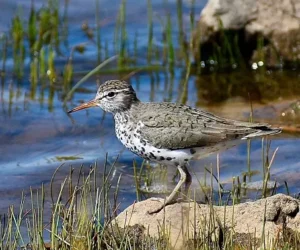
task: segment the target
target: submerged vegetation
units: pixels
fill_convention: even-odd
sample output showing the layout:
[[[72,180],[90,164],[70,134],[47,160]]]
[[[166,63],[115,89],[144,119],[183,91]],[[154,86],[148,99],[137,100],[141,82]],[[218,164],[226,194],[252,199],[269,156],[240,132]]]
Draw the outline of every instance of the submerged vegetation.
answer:
[[[231,77],[230,82],[240,84],[240,76],[228,75],[224,72],[241,72],[255,79],[254,84],[266,86],[280,84],[281,79],[276,80],[277,76],[269,73],[273,70],[267,68],[264,63],[264,42],[261,36],[257,38],[256,48],[259,59],[255,65],[250,65],[242,55],[238,34],[222,29],[222,22],[220,21],[221,32],[218,41],[208,48],[206,44],[198,52],[199,41],[193,41],[191,37],[195,28],[195,0],[191,1],[183,7],[183,0],[176,0],[176,6],[177,14],[172,16],[167,1],[163,1],[163,16],[153,11],[151,0],[146,2],[147,10],[147,20],[144,24],[148,26],[146,53],[142,47],[146,46],[141,41],[142,36],[137,32],[128,32],[129,25],[126,0],[121,1],[115,24],[112,40],[107,40],[107,36],[103,35],[100,16],[101,4],[100,0],[95,0],[95,24],[92,28],[89,23],[83,21],[81,29],[86,39],[70,47],[69,43],[68,10],[70,2],[65,0],[63,5],[55,0],[47,0],[41,9],[36,9],[33,0],[29,16],[23,16],[20,10],[12,19],[10,31],[1,35],[0,62],[2,62],[2,83],[11,72],[18,79],[22,79],[29,70],[29,76],[32,92],[36,91],[38,85],[47,86],[54,89],[62,90],[65,97],[69,92],[75,77],[89,72],[87,71],[79,71],[74,64],[74,57],[78,54],[84,54],[91,45],[96,53],[95,67],[105,60],[115,56],[116,63],[107,68],[99,68],[94,72],[98,75],[111,73],[122,74],[131,73],[130,78],[142,71],[150,72],[159,70],[173,76],[175,68],[181,69],[187,80],[192,73],[205,78],[209,83],[215,81],[215,74],[221,74]],[[7,67],[7,53],[13,53],[13,69]],[[273,93],[267,99],[275,98]],[[35,97],[34,92],[30,96]],[[212,85],[207,83],[207,87]],[[264,95],[262,90],[260,95]]]
[[[221,32],[217,42],[208,47],[205,44],[198,50],[200,37],[191,38],[196,27],[196,4],[195,0],[186,3],[181,0],[176,0],[176,16],[172,13],[167,0],[162,3],[162,10],[158,13],[153,9],[151,0],[145,1],[147,34],[140,35],[138,30],[128,32],[133,20],[128,20],[127,0],[120,1],[119,10],[115,17],[115,26],[109,37],[105,33],[100,14],[101,6],[101,0],[95,0],[95,25],[82,20],[81,32],[85,36],[76,44],[70,45],[70,31],[68,19],[68,10],[71,3],[66,0],[63,4],[55,0],[47,0],[42,7],[37,9],[32,1],[29,14],[25,17],[20,9],[12,19],[10,30],[0,36],[0,51],[1,81],[3,87],[6,80],[12,78],[19,82],[23,79],[29,79],[31,88],[29,97],[34,100],[37,98],[37,91],[41,92],[38,100],[43,101],[45,97],[45,90],[49,90],[48,100],[49,110],[52,109],[54,93],[58,91],[62,99],[66,102],[71,100],[72,96],[81,85],[83,80],[72,86],[75,82],[83,76],[117,74],[121,78],[129,79],[138,75],[143,72],[148,73],[153,81],[159,81],[159,74],[165,74],[170,101],[174,87],[175,71],[180,71],[182,78],[179,91],[182,95],[176,101],[186,104],[187,96],[188,82],[191,76],[196,77],[197,89],[199,93],[199,99],[204,100],[208,103],[217,103],[222,102],[231,97],[240,96],[248,100],[250,94],[251,101],[266,102],[271,101],[277,98],[280,90],[281,97],[288,97],[300,94],[297,72],[268,69],[264,63],[264,40],[258,36],[256,46],[258,61],[251,65],[242,55],[239,34],[222,29],[222,22],[220,21]],[[79,68],[77,62],[91,49],[96,52],[89,69]],[[12,63],[8,58],[12,54]]]
[[[10,30],[0,35],[0,68],[2,88],[5,88],[5,83],[12,79],[16,83],[9,87],[9,109],[7,113],[11,114],[12,103],[21,84],[25,82],[30,85],[30,92],[27,99],[39,101],[42,106],[46,100],[49,111],[53,111],[54,99],[57,93],[66,106],[75,93],[89,91],[81,85],[87,78],[93,75],[98,79],[107,75],[115,75],[119,78],[129,80],[133,78],[139,83],[139,74],[147,74],[151,80],[151,88],[150,99],[154,99],[154,87],[160,84],[162,75],[164,79],[165,99],[184,103],[188,101],[189,79],[195,79],[197,94],[201,104],[212,104],[221,103],[232,97],[239,97],[256,102],[264,103],[282,98],[290,98],[300,94],[297,71],[288,69],[284,71],[268,68],[264,63],[264,40],[259,36],[256,45],[258,61],[251,65],[241,54],[238,34],[221,29],[220,37],[217,43],[213,43],[209,48],[205,44],[197,51],[198,44],[192,36],[196,27],[196,1],[184,2],[180,0],[176,0],[176,15],[167,0],[162,2],[162,9],[158,12],[153,8],[151,0],[145,2],[146,10],[144,24],[147,28],[147,34],[141,34],[138,29],[133,31],[129,29],[135,20],[129,19],[128,8],[126,0],[120,1],[119,10],[113,18],[115,24],[109,35],[100,15],[101,1],[95,0],[95,23],[89,23],[83,20],[81,27],[81,36],[77,43],[70,42],[71,32],[68,20],[68,9],[72,3],[66,0],[63,4],[55,0],[47,0],[41,8],[36,8],[33,0],[30,11],[26,17],[19,8],[11,22]],[[79,60],[86,60],[86,54],[91,50],[95,52],[92,59],[89,54],[89,67],[83,67]],[[276,118],[281,115],[281,123],[295,118],[284,114],[275,113]],[[180,83],[178,89],[174,86],[180,73]],[[293,132],[300,129],[290,126],[285,128]],[[174,90],[181,94],[174,99]]]
[[[58,172],[65,166],[61,165],[54,173],[49,186],[42,185],[39,189],[30,189],[28,196],[22,195],[19,207],[9,207],[8,214],[1,217],[0,224],[0,243],[1,249],[90,249],[172,249],[167,225],[160,225],[157,233],[161,236],[157,238],[150,237],[146,228],[139,225],[124,227],[115,223],[115,219],[121,208],[120,195],[121,175],[115,176],[116,161],[110,164],[106,161],[104,166],[93,165],[88,168],[82,166],[78,171],[71,167],[68,175],[62,180],[59,189],[54,188],[55,179]],[[283,228],[283,237],[279,237],[274,241],[267,236],[260,239],[252,235],[242,235],[229,228],[216,225],[216,221],[207,218],[203,220],[201,227],[193,240],[188,241],[186,246],[190,249],[256,249],[263,245],[271,249],[298,249],[300,245],[300,235],[296,232]],[[234,205],[239,203],[243,188],[242,184],[234,177],[232,190],[228,191],[229,197],[223,199],[224,191],[218,176],[214,175],[212,169],[209,173],[208,180],[209,184],[199,183],[202,191],[206,192],[208,205],[212,206],[214,202],[212,182],[218,181],[219,186],[218,205],[223,205],[225,209],[230,199]],[[214,209],[210,209],[211,218],[216,217]],[[104,168],[104,173],[99,175],[99,168]],[[269,172],[272,162],[271,161],[266,168]],[[220,227],[219,232],[215,233],[217,227]],[[134,215],[128,214],[128,220]],[[141,178],[136,174],[135,178]],[[273,153],[272,160],[276,152]],[[147,174],[142,178],[147,178]],[[272,192],[276,191],[276,186]]]

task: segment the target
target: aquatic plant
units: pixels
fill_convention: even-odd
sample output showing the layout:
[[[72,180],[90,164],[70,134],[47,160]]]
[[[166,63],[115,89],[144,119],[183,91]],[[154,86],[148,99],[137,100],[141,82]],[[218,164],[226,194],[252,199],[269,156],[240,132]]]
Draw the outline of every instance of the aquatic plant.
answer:
[[[103,166],[93,164],[86,173],[86,167],[81,166],[78,171],[71,167],[68,174],[61,182],[59,190],[54,190],[55,179],[61,168],[66,167],[62,165],[56,169],[49,185],[43,185],[36,189],[30,189],[28,197],[22,194],[19,207],[10,207],[7,214],[1,217],[0,224],[0,249],[15,249],[19,248],[38,249],[125,249],[137,247],[139,249],[151,249],[155,246],[160,249],[170,249],[170,243],[168,229],[162,225],[158,228],[159,238],[152,238],[144,234],[137,235],[133,233],[134,228],[127,227],[123,229],[112,223],[120,208],[120,204],[118,199],[121,180],[121,175],[115,175],[115,166],[117,159],[109,165],[107,156]],[[257,240],[249,235],[248,240],[236,241],[236,233],[230,229],[216,224],[217,220],[204,218],[201,224],[203,229],[212,229],[210,230],[199,230],[190,241],[192,249],[201,249],[209,247],[231,249],[247,249],[251,246],[258,246]],[[278,238],[276,242],[270,241],[264,233],[260,244],[276,247],[282,246],[295,248],[299,247],[299,234],[290,232],[288,237]],[[212,170],[207,169],[211,180],[207,188],[202,187],[205,192],[210,209],[211,219],[216,216],[213,207],[212,182],[219,179],[219,171],[217,177]],[[234,178],[231,196],[233,205],[238,203],[242,188],[239,178]],[[219,195],[223,201],[224,190],[222,185],[219,181]],[[135,177],[139,183],[141,175],[135,166]],[[103,171],[103,176],[99,175],[98,170],[100,166]],[[215,228],[220,228],[221,232],[214,234]],[[146,171],[153,177],[153,170]],[[164,171],[158,174],[165,176]],[[142,169],[148,167],[144,163]],[[226,207],[226,200],[222,204]],[[262,221],[263,230],[264,226]]]

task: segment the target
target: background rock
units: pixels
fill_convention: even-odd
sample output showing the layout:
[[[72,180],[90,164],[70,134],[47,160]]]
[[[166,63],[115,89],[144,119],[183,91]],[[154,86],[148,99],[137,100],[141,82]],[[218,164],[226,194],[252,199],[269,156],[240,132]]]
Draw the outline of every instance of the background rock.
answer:
[[[244,50],[251,53],[248,56],[254,60],[259,60],[260,52],[264,53],[266,61],[270,65],[274,65],[280,61],[294,61],[300,59],[300,0],[295,0],[289,1],[285,0],[281,1],[273,0],[209,0],[201,14],[197,29],[194,35],[195,51],[196,58],[199,53],[199,44],[209,43],[216,40],[216,37],[225,30],[233,30],[239,32],[239,39],[244,41],[239,42],[240,46],[245,46]],[[263,47],[259,53],[255,50],[257,46],[257,39],[261,35],[263,39]]]
[[[162,232],[168,232],[170,243],[175,249],[182,249],[188,241],[195,238],[195,235],[201,236],[205,232],[209,232],[210,235],[218,235],[220,227],[236,234],[241,235],[252,235],[243,238],[249,239],[249,237],[259,240],[262,236],[264,220],[265,221],[264,232],[270,239],[278,237],[280,231],[283,227],[300,232],[300,224],[299,201],[283,194],[278,194],[271,197],[253,202],[248,202],[232,206],[217,206],[205,205],[194,203],[177,203],[167,206],[164,211],[151,215],[146,212],[156,208],[163,199],[156,200],[150,199],[133,204],[123,211],[114,221],[119,227],[124,228],[128,226],[136,226],[143,227],[149,236],[158,238]]]

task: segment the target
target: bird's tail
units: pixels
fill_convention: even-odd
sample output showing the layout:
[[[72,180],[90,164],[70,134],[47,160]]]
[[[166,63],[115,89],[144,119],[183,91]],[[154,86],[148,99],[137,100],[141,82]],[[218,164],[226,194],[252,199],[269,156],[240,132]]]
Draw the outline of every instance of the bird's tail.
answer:
[[[269,135],[273,135],[281,133],[282,130],[279,128],[271,128],[271,127],[267,125],[262,125],[264,126],[259,126],[251,127],[256,130],[254,132],[247,135],[242,138],[243,139],[251,139],[257,137],[265,136]]]

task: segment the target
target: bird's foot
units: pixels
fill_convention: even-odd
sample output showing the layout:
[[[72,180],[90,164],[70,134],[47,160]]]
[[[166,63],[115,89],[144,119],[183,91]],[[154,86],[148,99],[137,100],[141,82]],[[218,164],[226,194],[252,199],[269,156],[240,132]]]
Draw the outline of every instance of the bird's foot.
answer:
[[[165,206],[164,204],[155,209],[147,211],[147,213],[151,215],[154,214],[155,214],[161,211]]]
[[[186,197],[180,197],[173,201],[171,201],[167,203],[165,203],[165,202],[158,207],[158,208],[151,210],[147,211],[147,213],[151,215],[154,214],[158,213],[162,210],[167,206],[175,203],[189,202],[193,202],[193,200]],[[161,202],[163,200],[160,198],[149,198],[153,201],[157,201]]]
[[[158,208],[157,208],[147,211],[148,214],[154,214],[159,212],[167,205],[166,200],[164,200],[161,198],[153,197],[149,199],[152,201],[157,201],[161,203]]]
[[[163,203],[161,204],[160,204],[158,208],[147,211],[148,214],[153,214],[157,213],[162,210],[162,209],[164,206],[165,200],[164,200],[161,198],[156,197],[152,197],[148,199],[155,202]]]
[[[179,198],[172,200],[167,200],[169,199],[164,200],[160,198],[152,197],[154,198],[150,198],[151,201],[155,201],[162,202],[164,203],[162,204],[157,208],[153,210],[150,210],[146,213],[150,214],[154,214],[159,212],[165,208],[166,206],[176,203],[178,203],[186,201],[190,201],[189,199],[187,200],[183,198]]]

